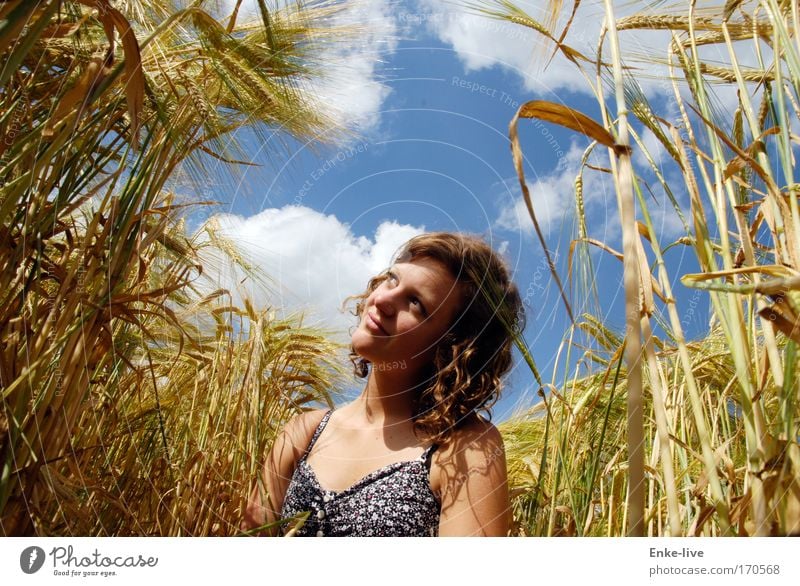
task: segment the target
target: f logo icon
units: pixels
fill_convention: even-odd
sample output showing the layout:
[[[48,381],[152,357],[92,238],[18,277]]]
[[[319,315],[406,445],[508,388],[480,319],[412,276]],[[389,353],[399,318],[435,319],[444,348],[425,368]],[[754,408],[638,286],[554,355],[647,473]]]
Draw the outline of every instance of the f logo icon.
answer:
[[[20,556],[20,566],[23,572],[27,574],[33,574],[40,570],[44,563],[45,559],[45,553],[42,548],[35,546],[24,548]]]

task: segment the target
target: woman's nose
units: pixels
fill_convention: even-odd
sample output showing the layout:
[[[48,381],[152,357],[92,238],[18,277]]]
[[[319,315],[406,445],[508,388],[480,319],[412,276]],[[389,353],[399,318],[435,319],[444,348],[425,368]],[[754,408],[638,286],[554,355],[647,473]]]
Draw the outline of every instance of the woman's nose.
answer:
[[[385,289],[375,291],[374,302],[376,307],[382,314],[390,316],[395,314],[395,310],[394,304],[395,302],[395,297],[392,292]]]

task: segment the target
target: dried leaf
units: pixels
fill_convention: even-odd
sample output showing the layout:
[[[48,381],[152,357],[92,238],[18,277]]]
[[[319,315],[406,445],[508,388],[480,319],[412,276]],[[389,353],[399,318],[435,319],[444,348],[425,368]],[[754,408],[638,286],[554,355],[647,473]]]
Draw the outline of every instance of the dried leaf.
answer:
[[[125,73],[123,77],[127,99],[128,110],[131,119],[132,133],[133,144],[138,144],[138,136],[141,124],[141,117],[143,108],[145,88],[145,82],[138,42],[133,31],[128,22],[118,10],[111,10],[115,26],[120,33],[125,57]]]
[[[690,535],[698,536],[702,535],[703,526],[711,519],[715,511],[714,507],[710,505],[705,505],[695,519],[687,534]]]
[[[758,313],[764,319],[769,320],[771,324],[785,335],[796,343],[800,343],[800,319],[785,303],[777,302],[775,304],[761,309]]]
[[[747,166],[747,165],[757,154],[765,149],[763,138],[778,133],[780,129],[777,127],[771,127],[765,131],[743,152],[747,153],[748,157],[738,155],[729,161],[722,178],[726,180]]]
[[[47,124],[43,130],[42,134],[45,139],[53,138],[56,126],[66,118],[77,111],[76,123],[85,109],[95,88],[107,77],[110,71],[104,64],[105,58],[101,56],[95,56],[87,65],[85,70],[73,87],[68,90],[58,101],[57,107],[49,118]]]
[[[603,126],[584,114],[574,109],[564,105],[546,101],[536,100],[527,102],[520,107],[518,117],[539,119],[559,125],[579,132],[603,145],[613,149],[617,152],[628,149],[616,144],[613,137]]]
[[[132,141],[134,145],[138,144],[138,136],[141,124],[141,116],[143,108],[145,84],[138,41],[128,21],[120,11],[112,7],[107,0],[77,0],[81,3],[97,10],[98,14],[97,18],[103,23],[110,45],[109,50],[113,52],[115,44],[113,29],[118,32],[122,43],[124,55],[124,70],[122,79],[126,93],[128,112],[131,120],[132,134]]]
[[[43,30],[42,37],[47,38],[63,38],[71,36],[78,30],[86,20],[86,16],[82,19],[75,22],[63,23],[50,25]]]

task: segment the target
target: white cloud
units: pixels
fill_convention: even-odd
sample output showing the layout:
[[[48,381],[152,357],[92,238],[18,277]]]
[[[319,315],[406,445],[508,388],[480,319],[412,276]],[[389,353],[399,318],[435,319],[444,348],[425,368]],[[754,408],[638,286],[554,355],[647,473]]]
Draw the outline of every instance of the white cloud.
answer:
[[[468,71],[474,71],[495,66],[499,66],[518,74],[526,89],[540,96],[566,89],[574,92],[591,93],[590,83],[595,84],[594,66],[581,60],[589,79],[559,51],[554,54],[555,44],[533,28],[482,15],[463,5],[435,0],[418,0],[420,19],[442,42],[451,45]],[[653,75],[652,63],[637,63],[636,58],[646,55],[662,56],[671,36],[665,31],[650,31],[644,32],[632,30],[619,33],[623,55],[632,58],[632,63],[625,63],[639,68],[637,78],[649,94],[656,94],[663,85],[663,75]],[[594,59],[605,14],[603,3],[583,2],[579,7],[570,29],[563,43],[589,59]],[[546,3],[536,0],[517,0],[513,3],[539,23],[546,26],[550,19]],[[552,29],[556,36],[560,35],[569,18],[572,4],[566,4],[560,12]],[[632,3],[615,7],[617,18],[641,11],[641,5]],[[604,60],[609,61],[610,43],[607,39],[604,48]],[[486,8],[502,11],[495,2],[483,2]]]
[[[381,81],[380,65],[397,47],[397,24],[391,8],[392,0],[348,0],[344,9],[331,19],[333,25],[353,30],[347,40],[334,43],[325,57],[325,78],[312,84],[310,94],[318,98],[321,106],[332,107],[342,124],[364,131],[374,130],[379,124],[381,106],[391,91],[389,86]]]
[[[249,217],[227,214],[216,215],[208,221],[220,235],[233,243],[247,263],[260,269],[266,276],[267,286],[260,286],[250,280],[239,286],[244,277],[242,270],[208,250],[203,251],[204,268],[203,283],[208,291],[225,288],[232,292],[234,304],[241,303],[242,293],[246,294],[258,309],[272,306],[280,316],[302,311],[305,315],[304,324],[333,329],[338,340],[346,342],[348,329],[356,323],[351,313],[339,311],[346,296],[363,292],[369,278],[389,266],[393,254],[408,239],[423,232],[423,228],[386,221],[379,225],[372,239],[355,235],[349,226],[332,215],[326,215],[303,206],[287,206],[279,209],[268,209]],[[200,228],[197,241],[206,242],[210,239]]]
[[[566,175],[562,175],[555,175],[528,185],[537,220],[545,235],[551,233],[560,223],[564,218],[572,213],[570,198],[574,200],[572,190],[564,191]],[[502,208],[495,222],[496,227],[507,230],[532,232],[534,228],[524,198],[521,196],[515,199],[513,205]]]
[[[575,211],[575,180],[578,173],[583,152],[577,145],[573,144],[561,160],[560,165],[549,173],[537,177],[535,181],[528,182],[528,187],[538,223],[546,237],[559,229],[562,221],[573,216]],[[506,185],[511,186],[518,195],[507,205],[501,208],[495,223],[496,228],[533,233],[534,227],[518,185],[518,180],[515,178],[506,180]],[[602,200],[605,187],[594,171],[584,172],[584,199],[587,206],[598,200]]]
[[[438,0],[418,0],[419,19],[446,44],[451,44],[468,71],[473,71],[498,65],[515,72],[521,77],[527,89],[544,93],[561,88],[566,88],[577,91],[587,89],[585,80],[570,63],[564,63],[562,59],[555,59],[545,70],[542,63],[552,50],[552,44],[542,45],[542,35],[532,29],[477,14],[463,6]],[[546,16],[543,12],[543,3],[522,0],[515,3],[534,18],[545,20]],[[574,47],[582,52],[590,51],[589,41],[596,43],[596,35],[589,34],[593,27],[600,28],[597,19],[588,19],[584,46]]]
[[[557,238],[564,221],[572,220],[576,213],[575,180],[579,172],[583,150],[573,144],[563,159],[564,163],[549,173],[538,177],[528,185],[537,219],[546,239]],[[583,181],[582,192],[589,236],[615,248],[621,248],[621,226],[614,184],[609,174],[593,169],[585,168],[582,175]],[[655,194],[651,197],[649,189],[645,189],[648,210],[658,237],[663,243],[671,241],[685,233],[684,226],[669,199],[655,178],[648,165],[638,164],[637,169],[641,180],[650,182]],[[506,205],[500,209],[494,224],[496,228],[530,235],[534,234],[534,227],[518,185],[518,180],[514,177],[505,181],[504,189],[512,189],[516,196]],[[675,176],[673,166],[666,169],[674,174],[666,177],[673,189],[673,194],[687,217],[689,208],[688,198],[680,176]],[[598,167],[608,167],[606,149],[600,148],[593,153],[588,162]],[[655,137],[645,135],[644,141],[651,145],[652,152],[659,152]],[[645,163],[641,155],[634,158],[640,163]],[[643,221],[640,209],[636,219]]]
[[[587,80],[560,51],[551,59],[555,45],[538,32],[528,27],[496,19],[478,13],[461,3],[432,0],[417,0],[417,14],[400,14],[400,22],[407,27],[424,25],[444,43],[452,46],[468,72],[498,66],[517,74],[525,88],[538,96],[557,101],[560,89],[590,94],[590,84],[596,84],[594,66],[586,63]],[[649,97],[671,97],[673,92],[666,67],[657,63],[666,60],[671,36],[670,31],[630,29],[619,31],[619,43],[625,64]],[[579,6],[571,27],[563,42],[590,59],[595,58],[602,25],[605,18],[605,10],[602,2],[583,2]],[[658,3],[649,8],[641,3],[614,3],[616,20],[636,14],[687,15],[687,3],[668,5]],[[548,23],[547,3],[539,0],[514,0],[514,4],[542,25]],[[701,46],[700,54],[703,61],[724,66],[730,63],[730,57],[722,46]],[[738,62],[749,66],[757,66],[756,52],[751,41],[733,43]],[[729,105],[735,97],[735,90],[729,85],[719,85],[714,88],[723,106]],[[563,31],[573,3],[565,3],[552,30],[558,35]],[[718,3],[702,0],[698,4],[698,10],[707,9],[712,15],[719,12]],[[603,60],[611,62],[611,43],[607,36],[603,49]],[[760,48],[766,62],[771,60],[771,50],[761,41]],[[484,1],[482,7],[501,11],[500,2]]]
[[[310,100],[317,103],[319,108],[345,127],[365,132],[375,130],[380,122],[380,110],[390,91],[389,86],[381,81],[380,65],[397,47],[397,22],[391,10],[392,0],[349,0],[339,5],[339,9],[324,19],[324,26],[330,26],[335,31],[327,41],[319,41],[313,49],[314,57],[321,60],[323,77],[308,82],[304,88]],[[240,20],[251,19],[257,15],[256,0],[244,0],[239,13]],[[219,14],[229,15],[237,0],[221,0]],[[268,5],[276,4],[280,6],[291,5],[290,0],[271,0]]]

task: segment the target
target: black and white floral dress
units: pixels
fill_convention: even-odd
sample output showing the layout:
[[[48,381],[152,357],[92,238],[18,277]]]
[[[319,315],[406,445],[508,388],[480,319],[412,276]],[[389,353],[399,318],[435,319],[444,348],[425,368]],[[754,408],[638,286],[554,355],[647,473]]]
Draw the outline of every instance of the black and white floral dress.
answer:
[[[329,410],[322,419],[297,465],[285,495],[281,514],[282,518],[292,517],[306,511],[311,513],[294,535],[303,536],[407,536],[414,537],[437,536],[441,504],[429,484],[430,459],[437,446],[431,444],[418,459],[393,463],[369,473],[344,491],[324,490],[306,459],[327,423],[333,410]],[[290,524],[283,525],[284,532]]]

